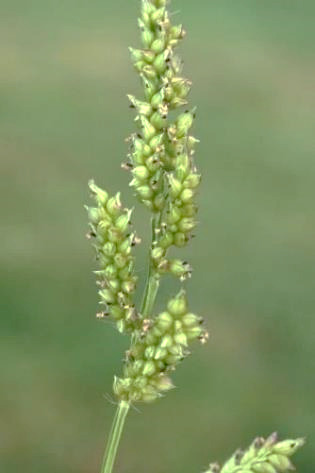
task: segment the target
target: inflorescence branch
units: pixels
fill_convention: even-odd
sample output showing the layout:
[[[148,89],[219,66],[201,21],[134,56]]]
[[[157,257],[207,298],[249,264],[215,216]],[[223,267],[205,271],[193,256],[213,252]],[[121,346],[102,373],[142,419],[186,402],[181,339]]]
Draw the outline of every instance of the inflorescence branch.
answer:
[[[304,445],[305,441],[302,437],[294,440],[290,440],[278,441],[278,437],[275,432],[266,439],[259,437],[255,439],[246,451],[237,450],[231,458],[221,467],[216,463],[210,464],[208,470],[204,473],[286,473],[291,470],[295,469],[289,458],[300,448]]]

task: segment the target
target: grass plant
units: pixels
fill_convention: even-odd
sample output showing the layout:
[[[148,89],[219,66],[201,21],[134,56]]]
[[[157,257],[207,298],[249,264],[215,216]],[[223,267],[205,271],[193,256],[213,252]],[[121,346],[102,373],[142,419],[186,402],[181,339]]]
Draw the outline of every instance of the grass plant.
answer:
[[[173,248],[185,248],[191,241],[196,228],[198,206],[195,198],[202,178],[195,165],[195,148],[198,140],[192,136],[191,130],[195,117],[195,108],[189,108],[187,99],[192,83],[182,76],[182,62],[175,50],[186,34],[182,25],[173,25],[168,12],[166,0],[142,0],[139,22],[142,45],[141,49],[130,48],[132,61],[143,85],[143,95],[140,99],[128,94],[130,106],[136,113],[136,130],[128,139],[129,146],[128,161],[121,166],[131,174],[130,186],[134,189],[136,197],[148,210],[151,216],[152,238],[148,256],[147,278],[140,307],[135,304],[137,281],[133,248],[141,243],[141,239],[132,227],[131,218],[133,210],[122,206],[120,192],[111,197],[91,179],[89,186],[95,205],[87,208],[89,221],[88,238],[92,240],[98,263],[96,273],[101,309],[97,314],[97,319],[110,319],[120,332],[130,337],[130,346],[125,354],[122,374],[114,379],[113,389],[118,401],[117,409],[107,444],[100,473],[112,473],[121,435],[130,406],[140,402],[150,403],[157,400],[174,387],[171,376],[176,367],[190,352],[191,343],[197,340],[204,344],[209,337],[202,318],[190,310],[184,282],[191,277],[192,269],[189,263],[172,255]],[[289,457],[304,444],[304,439],[279,441],[276,434],[271,434],[267,439],[257,438],[246,451],[238,451],[221,467],[216,463],[210,464],[206,473],[284,473],[293,468]],[[161,278],[168,274],[172,275],[179,280],[179,292],[169,297],[162,312],[156,314],[155,305]]]

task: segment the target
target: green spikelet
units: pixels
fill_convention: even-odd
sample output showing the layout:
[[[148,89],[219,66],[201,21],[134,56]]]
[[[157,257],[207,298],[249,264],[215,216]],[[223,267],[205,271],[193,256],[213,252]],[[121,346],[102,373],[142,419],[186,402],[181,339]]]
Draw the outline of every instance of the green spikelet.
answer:
[[[254,440],[248,449],[244,452],[240,450],[235,453],[221,468],[218,464],[211,464],[205,473],[286,473],[294,469],[292,464],[290,458],[296,451],[304,445],[305,441],[303,438],[292,440],[278,441],[277,434],[273,432],[266,440],[260,437]]]

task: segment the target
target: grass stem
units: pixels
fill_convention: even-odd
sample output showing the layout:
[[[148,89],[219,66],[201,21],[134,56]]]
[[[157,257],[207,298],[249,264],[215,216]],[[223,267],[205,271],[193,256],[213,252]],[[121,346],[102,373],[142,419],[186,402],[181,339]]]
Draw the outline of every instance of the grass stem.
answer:
[[[127,415],[130,407],[129,403],[125,401],[121,401],[118,406],[115,415],[112,425],[103,459],[102,467],[100,473],[112,473],[113,467],[115,460],[119,444],[125,421]]]
[[[141,308],[141,314],[144,319],[151,316],[159,286],[160,279],[159,275],[155,269],[152,262],[150,255],[149,257],[149,267],[147,279],[144,291],[144,295]],[[156,231],[159,226],[161,216],[162,215],[158,214],[152,218],[152,247],[156,239]],[[151,247],[150,250],[151,253]]]

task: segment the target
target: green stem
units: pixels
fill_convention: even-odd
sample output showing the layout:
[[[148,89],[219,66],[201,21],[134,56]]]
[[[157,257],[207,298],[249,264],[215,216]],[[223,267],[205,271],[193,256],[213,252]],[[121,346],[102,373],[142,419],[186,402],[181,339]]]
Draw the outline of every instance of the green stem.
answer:
[[[112,473],[113,467],[117,452],[126,417],[130,407],[129,403],[125,401],[121,401],[118,406],[115,415],[112,425],[103,459],[102,467],[100,473]],[[144,291],[144,295],[141,309],[141,313],[144,318],[148,317],[151,315],[158,290],[160,278],[152,263],[151,256],[149,256],[149,266],[148,275]],[[161,214],[157,214],[152,219],[152,245],[156,239],[156,230],[160,224]]]
[[[150,267],[146,288],[145,296],[142,307],[141,313],[144,319],[150,316],[152,312],[154,305],[159,286],[159,277]]]
[[[115,415],[112,425],[102,463],[101,473],[112,473],[113,467],[115,460],[120,440],[126,417],[128,413],[130,407],[129,403],[125,401],[121,401],[118,406]]]
[[[144,295],[141,307],[141,315],[146,318],[151,316],[155,301],[159,286],[160,277],[155,268],[152,262],[151,255],[149,255],[149,268],[144,293]],[[152,246],[156,239],[156,230],[159,226],[161,217],[161,214],[156,214],[152,219]]]

